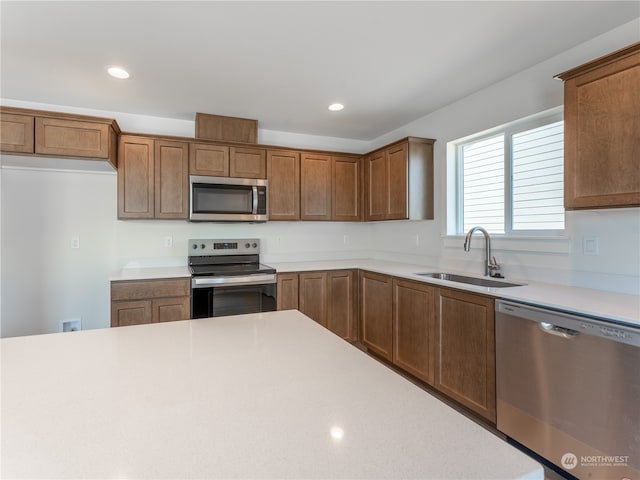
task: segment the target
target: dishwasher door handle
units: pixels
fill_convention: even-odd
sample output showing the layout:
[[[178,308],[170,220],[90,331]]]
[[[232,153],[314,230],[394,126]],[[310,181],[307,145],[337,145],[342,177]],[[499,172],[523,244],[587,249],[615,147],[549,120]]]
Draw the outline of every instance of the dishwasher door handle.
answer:
[[[578,336],[580,332],[570,329],[558,326],[551,323],[545,322],[539,322],[539,326],[542,331],[549,334],[559,336],[568,339]]]

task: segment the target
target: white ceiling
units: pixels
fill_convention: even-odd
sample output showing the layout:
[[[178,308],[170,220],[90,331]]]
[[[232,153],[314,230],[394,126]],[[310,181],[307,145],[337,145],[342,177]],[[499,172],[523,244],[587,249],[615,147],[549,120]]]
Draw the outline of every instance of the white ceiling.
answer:
[[[246,2],[114,2],[0,1],[1,34],[1,98],[190,120],[201,112],[257,119],[264,129],[369,140],[423,116],[436,109],[640,16],[640,2],[586,1],[470,1]],[[134,77],[123,82],[106,76],[105,65],[124,65]],[[347,106],[340,114],[327,111],[328,103],[339,101]]]

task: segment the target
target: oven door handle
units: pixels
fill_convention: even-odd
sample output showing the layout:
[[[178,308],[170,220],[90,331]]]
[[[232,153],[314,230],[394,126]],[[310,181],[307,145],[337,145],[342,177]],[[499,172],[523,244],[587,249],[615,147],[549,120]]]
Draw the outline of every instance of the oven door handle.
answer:
[[[192,288],[204,288],[212,286],[226,286],[255,285],[272,284],[276,283],[276,276],[273,274],[260,274],[256,275],[235,276],[219,277],[196,277],[192,278]]]

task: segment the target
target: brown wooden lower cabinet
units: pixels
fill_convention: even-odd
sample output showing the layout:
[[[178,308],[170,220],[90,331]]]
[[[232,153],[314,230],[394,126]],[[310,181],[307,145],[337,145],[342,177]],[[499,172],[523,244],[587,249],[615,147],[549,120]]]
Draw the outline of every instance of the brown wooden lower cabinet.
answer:
[[[358,335],[357,315],[358,309],[357,270],[331,270],[329,271],[315,271],[278,274],[278,289],[277,296],[278,310],[298,309],[307,316],[346,340],[352,342],[357,341]]]
[[[299,296],[298,275],[297,271],[292,273],[277,273],[277,311],[294,309],[297,310],[299,307]]]
[[[117,281],[111,282],[111,327],[145,324],[190,319],[190,278],[181,278],[179,279],[157,279],[151,280]]]
[[[447,396],[493,423],[496,419],[495,379],[494,298],[451,289],[437,288],[428,284],[371,272],[362,271],[360,275],[360,341],[370,352],[391,362],[399,368],[432,386]]]
[[[436,338],[434,315],[434,288],[422,282],[394,279],[393,288],[393,363],[414,376],[432,385],[435,373],[435,354]]]
[[[392,277],[386,275],[362,271],[360,278],[360,307],[361,311],[360,340],[367,349],[390,361],[394,360],[392,350],[393,346],[392,327],[393,319],[392,296]]]
[[[495,335],[494,298],[448,289],[436,289],[437,353],[435,387],[444,393],[492,422],[496,422],[495,373]]]

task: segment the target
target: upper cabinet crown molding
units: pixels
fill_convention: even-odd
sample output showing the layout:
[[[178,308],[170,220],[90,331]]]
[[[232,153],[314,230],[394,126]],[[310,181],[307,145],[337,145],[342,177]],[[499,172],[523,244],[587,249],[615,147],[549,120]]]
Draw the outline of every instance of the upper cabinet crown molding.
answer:
[[[640,206],[640,42],[558,75],[564,82],[565,110],[565,204],[566,210]]]
[[[117,168],[117,138],[121,131],[115,119],[9,107],[0,107],[0,152],[6,153],[46,157],[54,157],[95,160],[106,160],[113,168]]]

